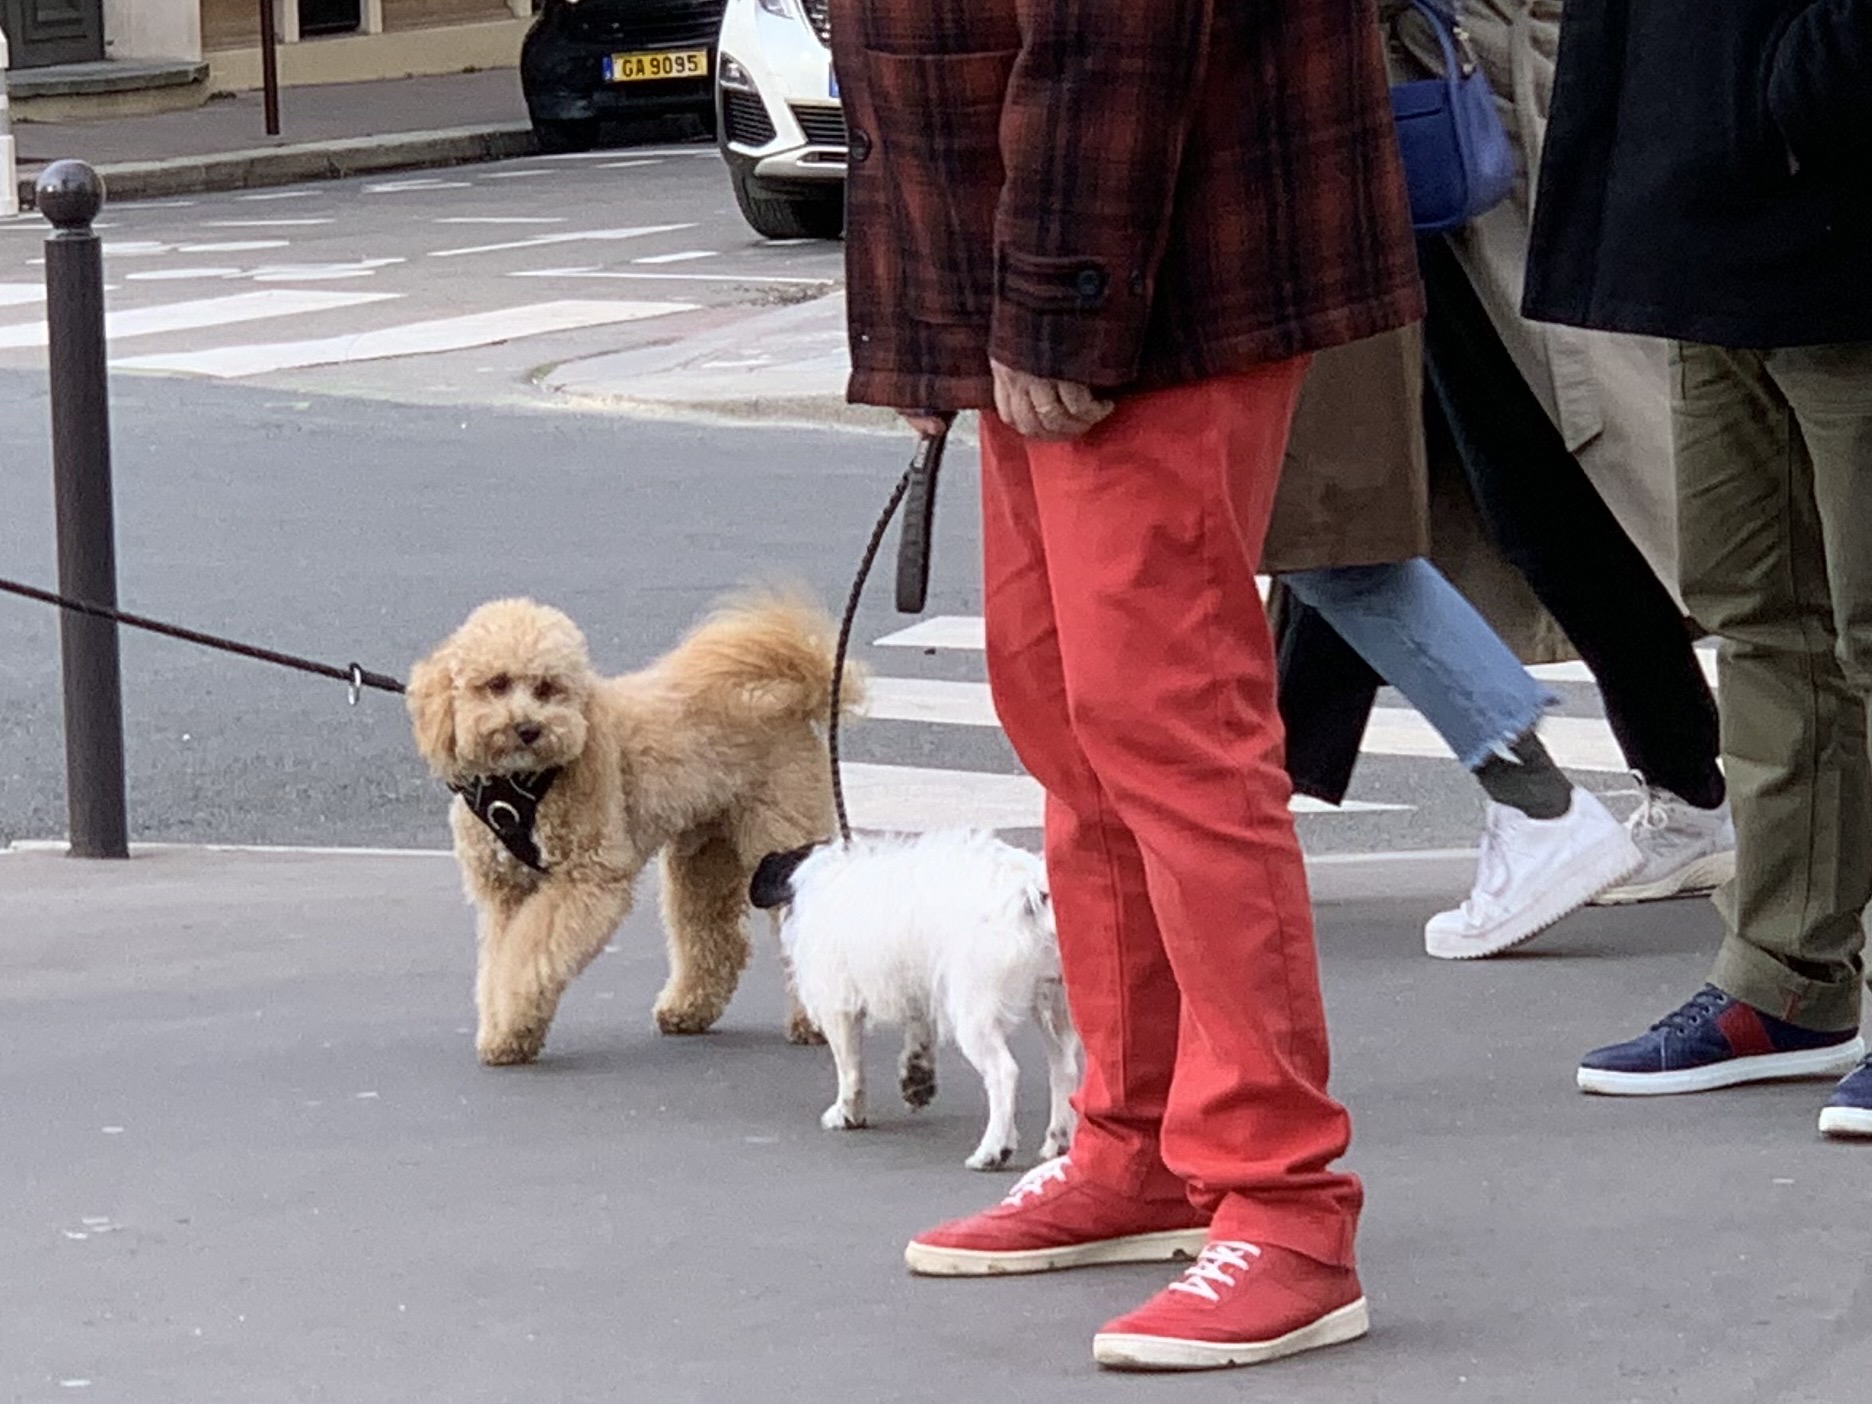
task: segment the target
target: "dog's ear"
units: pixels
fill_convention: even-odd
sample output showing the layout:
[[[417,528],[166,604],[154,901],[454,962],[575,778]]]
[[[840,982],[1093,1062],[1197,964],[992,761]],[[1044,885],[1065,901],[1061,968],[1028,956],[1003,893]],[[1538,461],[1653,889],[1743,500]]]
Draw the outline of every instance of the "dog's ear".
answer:
[[[813,844],[786,851],[767,854],[760,862],[750,882],[749,902],[756,910],[770,910],[784,905],[793,899],[792,876],[800,865],[819,845]]]
[[[453,669],[445,647],[413,666],[407,687],[406,704],[412,720],[415,742],[420,753],[438,775],[447,776],[456,759]]]
[[[1029,884],[1024,897],[1025,916],[1030,920],[1037,923],[1042,923],[1048,915],[1050,908],[1050,894],[1046,887],[1038,883]]]

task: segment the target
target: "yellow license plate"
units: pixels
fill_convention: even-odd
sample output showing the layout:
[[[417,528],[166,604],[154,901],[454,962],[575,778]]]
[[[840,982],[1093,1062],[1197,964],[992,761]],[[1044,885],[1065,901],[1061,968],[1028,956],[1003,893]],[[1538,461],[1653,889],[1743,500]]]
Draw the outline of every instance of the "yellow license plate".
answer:
[[[610,55],[605,61],[605,81],[618,83],[706,77],[709,72],[709,52],[705,50],[630,53]]]

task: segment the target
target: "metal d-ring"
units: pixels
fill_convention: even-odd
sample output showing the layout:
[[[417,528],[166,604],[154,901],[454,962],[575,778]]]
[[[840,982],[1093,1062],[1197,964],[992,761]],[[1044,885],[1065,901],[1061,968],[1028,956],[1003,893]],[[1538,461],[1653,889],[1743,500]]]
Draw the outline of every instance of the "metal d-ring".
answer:
[[[352,708],[358,705],[364,685],[364,672],[360,665],[354,662],[349,667],[348,703]]]

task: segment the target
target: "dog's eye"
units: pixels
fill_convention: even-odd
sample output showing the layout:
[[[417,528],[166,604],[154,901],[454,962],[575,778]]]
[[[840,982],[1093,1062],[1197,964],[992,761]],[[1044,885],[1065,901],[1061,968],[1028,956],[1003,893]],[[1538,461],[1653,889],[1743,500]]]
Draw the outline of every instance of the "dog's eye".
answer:
[[[484,688],[490,696],[499,697],[506,695],[512,687],[512,681],[509,676],[502,674],[489,679]]]
[[[560,695],[560,688],[556,683],[550,680],[543,680],[535,684],[533,691],[534,697],[542,703],[551,701]]]

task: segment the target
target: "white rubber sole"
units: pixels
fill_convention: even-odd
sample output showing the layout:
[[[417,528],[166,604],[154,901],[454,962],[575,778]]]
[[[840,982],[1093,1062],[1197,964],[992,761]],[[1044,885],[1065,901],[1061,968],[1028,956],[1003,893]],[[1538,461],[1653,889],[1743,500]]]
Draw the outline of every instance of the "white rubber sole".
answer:
[[[1821,1111],[1818,1124],[1820,1132],[1826,1136],[1845,1139],[1872,1139],[1872,1109],[1852,1107],[1834,1107],[1828,1106]]]
[[[912,1241],[905,1248],[905,1265],[915,1275],[943,1277],[974,1277],[1027,1274],[1122,1263],[1156,1263],[1195,1259],[1207,1242],[1208,1231],[1205,1227],[1125,1236],[1076,1245],[1012,1252],[991,1252],[934,1246]]]
[[[1848,1043],[1823,1048],[1732,1059],[1703,1067],[1655,1073],[1630,1073],[1579,1067],[1576,1082],[1581,1091],[1602,1095],[1625,1096],[1669,1095],[1700,1092],[1749,1083],[1826,1077],[1836,1079],[1851,1071],[1864,1059],[1866,1050],[1863,1038],[1856,1037]]]
[[[1580,855],[1573,882],[1548,888],[1520,916],[1520,920],[1477,938],[1439,936],[1426,926],[1425,953],[1436,959],[1459,961],[1481,959],[1503,953],[1530,940],[1589,903],[1599,893],[1627,878],[1643,864],[1643,856],[1621,827],[1596,846]]]
[[[1369,1312],[1363,1297],[1277,1339],[1254,1342],[1223,1343],[1124,1333],[1100,1333],[1094,1337],[1093,1354],[1097,1365],[1116,1370],[1153,1371],[1192,1371],[1256,1365],[1359,1338],[1369,1331]]]
[[[1675,871],[1649,883],[1612,887],[1593,899],[1592,905],[1617,906],[1705,894],[1731,880],[1735,870],[1735,852],[1731,849],[1701,857]]]

